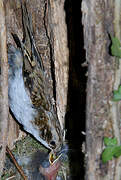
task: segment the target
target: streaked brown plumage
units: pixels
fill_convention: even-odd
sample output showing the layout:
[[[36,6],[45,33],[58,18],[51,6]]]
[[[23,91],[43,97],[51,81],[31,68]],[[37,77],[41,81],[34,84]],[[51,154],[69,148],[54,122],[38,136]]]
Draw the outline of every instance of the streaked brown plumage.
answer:
[[[55,152],[60,151],[61,147],[62,147],[63,141],[62,131],[57,115],[54,105],[52,104],[50,96],[48,92],[48,87],[45,78],[45,73],[43,64],[40,56],[35,45],[30,17],[27,11],[26,4],[22,4],[22,12],[23,34],[24,32],[23,42],[20,41],[17,35],[13,34],[14,39],[18,47],[16,48],[9,44],[8,51],[9,73],[9,102],[11,110],[16,118],[23,126],[26,131],[30,133],[38,140],[44,145],[48,148],[55,151]]]

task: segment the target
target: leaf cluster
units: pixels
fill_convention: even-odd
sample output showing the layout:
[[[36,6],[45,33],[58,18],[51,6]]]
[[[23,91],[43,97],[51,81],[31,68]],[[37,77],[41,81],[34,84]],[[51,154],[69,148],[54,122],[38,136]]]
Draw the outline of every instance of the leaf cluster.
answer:
[[[116,57],[121,58],[121,44],[118,38],[117,37],[113,37],[111,36],[112,45],[111,46],[111,54]],[[113,93],[113,101],[120,101],[121,99],[121,84],[118,89],[119,90],[114,90]]]
[[[111,138],[105,137],[104,139],[104,143],[106,147],[105,148],[102,154],[102,159],[103,163],[105,163],[112,159],[114,157],[119,158],[117,157],[121,156],[121,145],[118,145],[117,138]],[[117,39],[119,38],[113,37],[111,36],[112,45],[111,46],[111,54],[116,57],[119,58],[121,58],[121,44],[119,40]],[[116,91],[115,89],[113,92],[113,99],[111,100],[116,101],[120,101],[121,99],[121,84]]]
[[[111,138],[105,137],[104,139],[104,143],[106,147],[103,152],[102,155],[102,159],[103,163],[105,163],[112,159],[114,157],[119,158],[117,157],[121,156],[121,145],[118,145],[117,138]]]

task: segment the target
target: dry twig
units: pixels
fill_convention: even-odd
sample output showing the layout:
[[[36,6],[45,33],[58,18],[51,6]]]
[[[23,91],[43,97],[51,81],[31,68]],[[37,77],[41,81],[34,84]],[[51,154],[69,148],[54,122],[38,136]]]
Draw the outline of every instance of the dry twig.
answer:
[[[25,180],[27,180],[27,178],[24,173],[22,169],[19,165],[14,157],[14,156],[8,147],[7,145],[6,150],[7,152],[10,156],[12,160],[19,172],[23,178]]]

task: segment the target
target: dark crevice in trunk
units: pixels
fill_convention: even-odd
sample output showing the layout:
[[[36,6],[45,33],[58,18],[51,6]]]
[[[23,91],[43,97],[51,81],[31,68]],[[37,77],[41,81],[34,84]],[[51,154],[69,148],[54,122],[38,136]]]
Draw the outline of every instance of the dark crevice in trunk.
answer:
[[[84,179],[84,155],[81,150],[82,144],[85,140],[85,139],[84,135],[80,132],[85,131],[85,119],[86,97],[86,83],[87,79],[85,75],[87,70],[87,68],[81,66],[83,62],[84,64],[85,58],[84,44],[83,37],[83,28],[81,24],[81,0],[77,0],[75,3],[74,0],[70,0],[68,1],[66,0],[65,3],[66,19],[68,35],[69,58],[69,72],[68,91],[67,110],[66,117],[66,121],[67,137],[66,137],[69,143],[70,152],[70,167],[72,175],[72,179]]]

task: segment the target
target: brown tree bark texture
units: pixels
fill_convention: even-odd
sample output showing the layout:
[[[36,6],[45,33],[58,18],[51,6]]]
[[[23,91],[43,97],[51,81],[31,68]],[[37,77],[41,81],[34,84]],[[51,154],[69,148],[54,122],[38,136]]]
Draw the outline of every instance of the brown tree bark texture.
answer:
[[[61,123],[62,128],[64,128],[64,119],[66,111],[67,100],[68,82],[68,64],[69,54],[67,38],[67,27],[65,21],[65,17],[64,4],[65,0],[59,1],[50,0],[50,11],[49,9],[50,14],[48,14],[49,22],[49,27],[50,25],[49,31],[53,32],[52,39],[53,57],[55,65],[55,69],[56,91],[56,95],[57,111],[59,119]],[[49,18],[50,16],[51,18],[51,19]]]
[[[120,81],[119,77],[120,77],[119,66],[117,69],[116,61],[109,55],[109,51],[110,39],[108,33],[112,35],[116,35],[117,29],[115,27],[119,22],[120,13],[119,12],[121,4],[119,0],[118,7],[118,11],[116,12],[116,1],[102,0],[82,0],[82,12],[83,16],[82,20],[84,28],[84,41],[86,53],[86,58],[88,62],[88,70],[87,93],[86,121],[86,176],[85,180],[103,180],[101,179],[110,180],[120,180],[121,178],[119,167],[120,157],[118,161],[114,159],[106,164],[102,164],[101,159],[101,154],[104,148],[103,141],[104,136],[113,137],[113,136],[117,137],[119,144],[120,142],[120,135],[119,122],[120,118],[119,103],[118,105],[112,102],[111,103],[112,93],[113,89],[117,89]],[[116,23],[116,14],[119,16]],[[120,26],[118,25],[118,26],[120,30]]]
[[[8,110],[9,112],[8,105],[8,70],[7,55],[7,51],[6,34],[5,16],[5,11],[3,1],[1,0],[0,3],[0,57],[1,70],[0,89],[0,148],[1,146],[0,155],[0,178],[4,166],[6,150],[7,141],[8,123]]]

